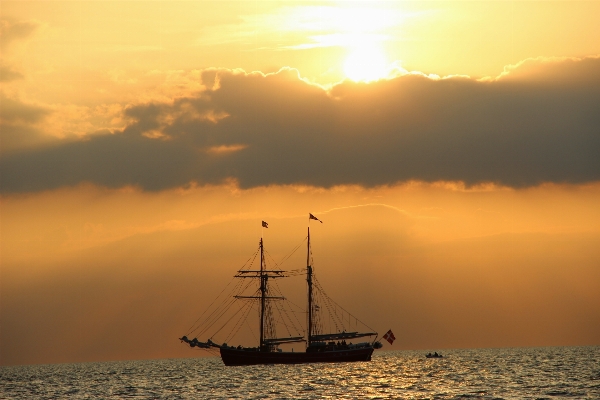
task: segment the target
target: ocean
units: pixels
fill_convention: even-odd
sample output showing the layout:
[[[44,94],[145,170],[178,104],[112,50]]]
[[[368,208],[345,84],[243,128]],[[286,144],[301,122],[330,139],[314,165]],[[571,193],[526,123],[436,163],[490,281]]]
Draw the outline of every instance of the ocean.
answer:
[[[131,398],[154,399],[600,399],[600,346],[587,347],[565,347],[444,350],[442,359],[426,359],[424,351],[376,351],[371,362],[330,364],[280,365],[225,367],[219,358],[196,358],[1,367],[0,372],[0,399],[86,399],[107,398],[124,399]]]

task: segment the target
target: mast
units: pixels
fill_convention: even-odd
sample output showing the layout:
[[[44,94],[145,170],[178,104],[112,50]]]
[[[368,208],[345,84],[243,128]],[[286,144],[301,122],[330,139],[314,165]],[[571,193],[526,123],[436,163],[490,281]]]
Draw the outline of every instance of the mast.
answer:
[[[281,338],[271,337],[274,333],[273,327],[271,323],[271,314],[266,302],[272,300],[285,300],[285,297],[279,296],[268,296],[268,278],[281,278],[286,277],[285,271],[279,270],[268,270],[266,265],[263,239],[262,236],[259,243],[260,253],[260,269],[254,270],[239,270],[235,277],[238,278],[249,278],[260,279],[260,295],[244,296],[246,295],[235,295],[234,298],[239,299],[253,299],[260,300],[259,317],[259,331],[260,333],[259,346],[260,351],[272,351],[272,347],[282,343],[289,343],[293,342],[304,341],[304,337],[289,337]]]
[[[263,240],[261,236],[260,243],[260,250],[261,254],[260,265],[260,285],[261,297],[260,320],[260,341],[259,348],[262,349],[264,341],[264,324],[265,304],[266,290],[267,276],[264,272],[264,257]]]
[[[307,347],[309,347],[312,341],[312,267],[310,264],[310,227],[308,227],[307,253],[307,274],[308,296],[308,329]]]

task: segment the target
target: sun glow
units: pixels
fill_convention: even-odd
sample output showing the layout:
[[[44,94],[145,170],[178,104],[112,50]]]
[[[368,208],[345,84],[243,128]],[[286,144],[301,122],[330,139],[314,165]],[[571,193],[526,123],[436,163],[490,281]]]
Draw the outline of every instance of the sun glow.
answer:
[[[346,77],[354,81],[363,81],[368,82],[386,78],[389,72],[386,60],[383,51],[376,46],[370,46],[365,45],[354,48],[344,63],[344,72]]]

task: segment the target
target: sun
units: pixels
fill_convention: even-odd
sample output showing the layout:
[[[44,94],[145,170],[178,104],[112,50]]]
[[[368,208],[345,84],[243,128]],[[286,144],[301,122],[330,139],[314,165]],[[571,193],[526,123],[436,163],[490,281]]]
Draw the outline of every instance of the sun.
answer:
[[[346,77],[354,81],[361,81],[368,82],[386,78],[388,74],[388,67],[386,59],[382,50],[375,45],[369,46],[363,45],[352,49],[344,64],[344,72]]]

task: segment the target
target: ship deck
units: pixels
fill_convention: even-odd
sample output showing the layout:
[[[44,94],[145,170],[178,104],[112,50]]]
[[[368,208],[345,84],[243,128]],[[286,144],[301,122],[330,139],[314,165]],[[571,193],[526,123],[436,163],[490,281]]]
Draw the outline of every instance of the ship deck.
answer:
[[[271,364],[292,364],[315,363],[326,363],[349,362],[370,361],[374,349],[372,347],[355,349],[345,349],[317,352],[280,352],[252,351],[234,348],[226,348],[222,347],[220,350],[221,357],[225,365],[229,366],[244,365]]]

